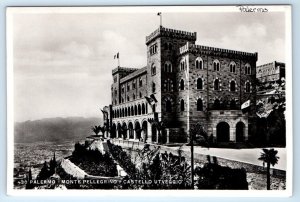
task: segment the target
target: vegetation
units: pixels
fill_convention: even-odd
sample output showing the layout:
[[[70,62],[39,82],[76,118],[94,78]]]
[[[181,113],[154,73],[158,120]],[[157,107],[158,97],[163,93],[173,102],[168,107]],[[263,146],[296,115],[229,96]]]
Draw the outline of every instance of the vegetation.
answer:
[[[200,189],[215,189],[238,190],[246,190],[248,189],[248,185],[246,177],[246,173],[245,169],[241,168],[242,169],[233,169],[229,167],[225,167],[220,165],[218,165],[216,157],[214,157],[214,161],[210,163],[210,156],[208,156],[208,163],[204,164],[204,166],[202,167],[198,167],[195,169],[195,173],[198,177],[197,186]]]
[[[87,149],[86,145],[82,145],[79,143],[75,143],[75,148],[70,159],[72,162],[89,174],[92,175],[100,176],[113,177],[118,175],[116,165],[112,158],[111,157],[108,153],[103,154],[98,150],[91,150]]]
[[[283,78],[278,85],[278,83],[267,84],[271,86],[272,93],[272,97],[264,97],[258,100],[257,99],[256,112],[257,110],[256,131],[257,131],[252,142],[261,143],[261,146],[286,146],[286,128],[285,111],[286,107],[285,90],[285,81]],[[270,89],[264,89],[268,92],[270,92]]]
[[[263,151],[258,159],[259,160],[264,161],[262,162],[267,163],[267,168],[266,172],[267,176],[267,190],[270,190],[271,183],[270,176],[270,168],[271,164],[273,166],[278,163],[279,157],[277,155],[278,151],[273,149],[263,149]]]
[[[140,184],[132,185],[131,188],[138,189],[189,189],[191,184],[190,171],[190,167],[186,161],[185,158],[180,155],[175,155],[166,152],[161,154],[159,146],[152,149],[151,150],[148,144],[141,150],[136,151],[135,156],[131,155],[126,152],[119,146],[108,143],[111,152],[113,156],[119,163],[122,168],[126,171],[128,175],[128,179],[136,180],[135,179],[147,181],[151,180],[152,183],[146,184]],[[166,183],[157,183],[157,182],[165,181]],[[168,183],[169,182],[176,182],[174,183]]]
[[[37,177],[37,180],[43,180],[47,179],[51,176],[56,172],[57,162],[55,156],[55,152],[54,155],[52,159],[50,160],[49,165],[48,167],[48,163],[45,161],[41,170]]]
[[[192,125],[190,131],[190,136],[193,137],[193,142],[196,146],[197,145],[203,146],[208,148],[209,146],[213,144],[213,138],[212,136],[208,136],[207,132],[204,130],[203,126],[197,123],[197,124]]]
[[[93,132],[94,132],[97,137],[101,131],[102,135],[103,137],[106,130],[104,126],[97,125],[99,126],[96,125],[91,128]]]

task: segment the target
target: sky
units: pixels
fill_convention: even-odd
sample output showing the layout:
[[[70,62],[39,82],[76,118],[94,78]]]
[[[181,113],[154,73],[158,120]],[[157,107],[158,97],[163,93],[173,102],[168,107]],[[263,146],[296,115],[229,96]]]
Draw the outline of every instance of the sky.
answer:
[[[141,12],[122,12],[122,8],[117,12],[65,12],[68,8],[64,10],[34,13],[30,12],[14,12],[11,24],[13,29],[11,34],[13,50],[12,59],[13,63],[14,103],[14,117],[15,121],[33,120],[52,117],[67,117],[71,116],[94,117],[102,116],[100,109],[111,103],[111,96],[112,71],[119,63],[112,57],[119,51],[121,66],[137,68],[143,68],[147,63],[145,37],[159,27],[158,8]],[[252,13],[232,12],[193,12],[183,10],[176,12],[165,10],[162,17],[164,27],[188,31],[197,32],[197,39],[196,44],[250,52],[258,52],[258,65],[274,61],[285,62],[285,16],[283,12]]]

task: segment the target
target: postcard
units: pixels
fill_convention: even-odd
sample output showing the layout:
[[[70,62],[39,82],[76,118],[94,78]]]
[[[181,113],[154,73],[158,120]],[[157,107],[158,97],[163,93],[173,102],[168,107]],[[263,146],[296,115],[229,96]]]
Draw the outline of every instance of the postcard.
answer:
[[[227,6],[152,6],[102,7],[7,7],[7,46],[8,122],[7,187],[9,195],[129,195],[210,196],[292,196],[292,102],[291,5],[231,5]]]

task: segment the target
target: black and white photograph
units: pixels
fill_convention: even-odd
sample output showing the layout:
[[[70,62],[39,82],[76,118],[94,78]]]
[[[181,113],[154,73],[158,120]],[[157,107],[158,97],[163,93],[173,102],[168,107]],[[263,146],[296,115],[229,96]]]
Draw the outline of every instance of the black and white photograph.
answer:
[[[7,90],[8,134],[7,179],[8,195],[43,195],[47,189],[47,193],[74,194],[85,194],[92,190],[94,194],[108,193],[118,194],[120,190],[134,194],[148,190],[163,194],[162,190],[173,191],[168,193],[183,194],[192,189],[192,194],[209,196],[224,195],[237,196],[241,193],[246,196],[290,196],[292,192],[292,116],[291,5],[232,5],[228,6],[166,6],[82,7],[7,7]]]

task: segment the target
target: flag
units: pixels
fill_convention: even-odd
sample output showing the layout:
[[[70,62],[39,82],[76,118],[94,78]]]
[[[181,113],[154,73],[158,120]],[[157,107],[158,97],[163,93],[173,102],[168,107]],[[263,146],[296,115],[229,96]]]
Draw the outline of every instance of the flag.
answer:
[[[248,100],[242,104],[241,107],[242,110],[249,107],[250,105],[250,100]]]
[[[155,103],[157,103],[157,99],[155,98],[154,94],[151,94],[150,97]]]
[[[153,100],[153,98],[145,96],[145,98],[151,107],[155,102],[155,100]]]
[[[161,12],[158,12],[157,15],[160,16],[161,16]]]
[[[115,56],[114,54],[114,59],[118,59],[119,57],[119,51]]]

